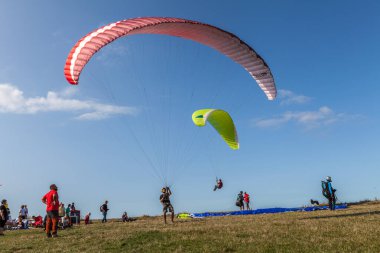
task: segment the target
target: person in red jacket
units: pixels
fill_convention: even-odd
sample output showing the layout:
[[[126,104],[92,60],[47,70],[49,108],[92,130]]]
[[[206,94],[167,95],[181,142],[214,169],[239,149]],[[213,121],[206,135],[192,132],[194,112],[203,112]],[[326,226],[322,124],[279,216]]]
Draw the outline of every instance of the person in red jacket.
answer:
[[[246,210],[251,210],[250,205],[250,197],[248,193],[246,192],[244,192],[244,196],[242,197],[244,197],[244,201],[246,206]]]
[[[90,223],[90,219],[91,213],[90,212],[85,216],[84,223],[85,221],[85,225],[91,224]]]
[[[47,237],[57,237],[57,232],[58,218],[59,202],[57,190],[58,190],[57,186],[55,184],[51,184],[53,185],[50,185],[50,191],[42,197],[42,202],[47,205],[46,206],[47,217],[45,230],[46,230]]]

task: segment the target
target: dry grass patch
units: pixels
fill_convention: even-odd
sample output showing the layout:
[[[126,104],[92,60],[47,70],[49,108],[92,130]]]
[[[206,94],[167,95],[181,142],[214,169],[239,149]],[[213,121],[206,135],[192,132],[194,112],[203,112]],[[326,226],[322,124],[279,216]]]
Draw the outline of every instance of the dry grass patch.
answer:
[[[165,252],[380,252],[380,202],[371,202],[352,206],[348,209],[331,212],[325,211],[288,213],[240,216],[219,217],[189,220],[179,220],[174,224],[163,225],[161,217],[143,217],[132,223],[111,222],[106,224],[97,223],[86,226],[80,226],[59,232],[60,238],[47,239],[41,229],[32,229],[25,231],[8,231],[5,237],[0,238],[0,252],[7,252]]]

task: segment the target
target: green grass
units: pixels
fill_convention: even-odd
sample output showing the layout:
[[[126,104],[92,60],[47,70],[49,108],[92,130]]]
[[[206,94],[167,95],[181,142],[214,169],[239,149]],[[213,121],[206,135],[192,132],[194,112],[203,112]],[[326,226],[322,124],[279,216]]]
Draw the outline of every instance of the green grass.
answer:
[[[380,202],[372,202],[352,206],[348,209],[331,212],[327,211],[320,211],[304,213],[288,213],[208,218],[206,219],[176,220],[175,224],[164,225],[161,217],[143,217],[134,222],[129,223],[113,222],[105,224],[97,223],[86,226],[81,225],[67,230],[60,230],[58,238],[46,238],[42,229],[33,229],[22,231],[7,231],[5,236],[0,239],[0,252],[380,252]]]

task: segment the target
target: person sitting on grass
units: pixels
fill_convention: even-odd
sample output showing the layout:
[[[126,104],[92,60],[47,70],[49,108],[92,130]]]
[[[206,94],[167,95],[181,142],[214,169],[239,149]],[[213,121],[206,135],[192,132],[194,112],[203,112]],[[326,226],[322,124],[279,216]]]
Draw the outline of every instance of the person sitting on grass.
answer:
[[[90,212],[85,216],[84,223],[85,221],[85,225],[91,224],[90,223],[90,219],[91,213]]]
[[[165,187],[161,189],[162,193],[160,196],[160,202],[162,203],[163,207],[163,211],[164,223],[167,224],[166,215],[167,211],[171,213],[171,220],[173,224],[174,222],[174,209],[170,201],[170,197],[172,193],[169,187]]]
[[[24,229],[25,228],[24,225],[23,220],[23,216],[19,215],[20,216],[16,219],[17,225],[17,229]]]
[[[32,218],[34,221],[32,224],[33,226],[37,228],[38,227],[43,227],[43,220],[42,216],[38,215],[40,216],[32,216]]]
[[[122,221],[125,222],[130,222],[138,220],[136,218],[132,218],[128,216],[127,212],[124,212],[122,216]]]
[[[129,217],[128,216],[127,212],[124,212],[122,216],[122,220],[123,222],[127,222],[131,221]]]

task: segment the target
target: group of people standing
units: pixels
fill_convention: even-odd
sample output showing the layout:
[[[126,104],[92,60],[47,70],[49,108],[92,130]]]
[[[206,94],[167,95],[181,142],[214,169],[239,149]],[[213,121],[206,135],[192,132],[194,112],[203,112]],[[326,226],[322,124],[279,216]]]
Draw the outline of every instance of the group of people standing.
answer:
[[[72,226],[71,218],[78,214],[74,203],[68,204],[66,209],[64,204],[59,202],[58,187],[53,183],[50,187],[50,191],[43,196],[41,200],[46,206],[46,213],[44,225],[47,237],[57,237],[57,230],[59,222],[61,221],[62,227]],[[76,216],[78,220],[81,218]],[[89,220],[89,215],[88,218]]]
[[[160,196],[160,201],[163,207],[163,213],[164,223],[167,224],[167,213],[170,212],[171,214],[171,221],[174,222],[174,209],[170,201],[170,197],[172,193],[169,187],[164,187]],[[333,188],[331,184],[332,180],[331,177],[327,176],[326,181],[322,181],[322,192],[324,196],[328,199],[329,203],[329,210],[335,210],[336,200],[336,194],[335,196],[336,189]],[[237,194],[236,205],[242,210],[251,210],[250,201],[250,195],[246,192],[240,191],[238,195]],[[216,184],[214,188],[214,191],[223,187],[223,183],[221,179],[217,179]]]
[[[165,225],[167,222],[167,212],[171,213],[170,219],[171,217],[171,219],[172,224],[174,221],[174,209],[170,201],[170,197],[172,193],[169,187],[163,187],[161,190],[160,201],[163,207],[163,217]],[[250,203],[250,195],[246,192],[240,191],[237,197],[236,204],[240,209],[241,210],[251,210]],[[220,179],[218,180],[217,178],[217,183],[214,189],[214,191],[223,187],[218,188],[218,183],[222,181]]]
[[[22,219],[27,219],[28,215],[28,210],[27,205],[21,205],[19,212],[19,218]]]
[[[250,195],[246,192],[245,191],[243,195],[243,191],[240,191],[237,197],[236,202],[236,207],[237,205],[240,209],[241,210],[251,210],[250,203]]]
[[[66,205],[68,206],[66,208],[64,203],[60,203],[59,205],[58,214],[59,218],[61,221],[63,227],[67,227],[72,225],[71,216],[72,218],[75,214],[76,216],[76,210],[75,205],[74,203]],[[77,217],[78,220],[81,217]]]

